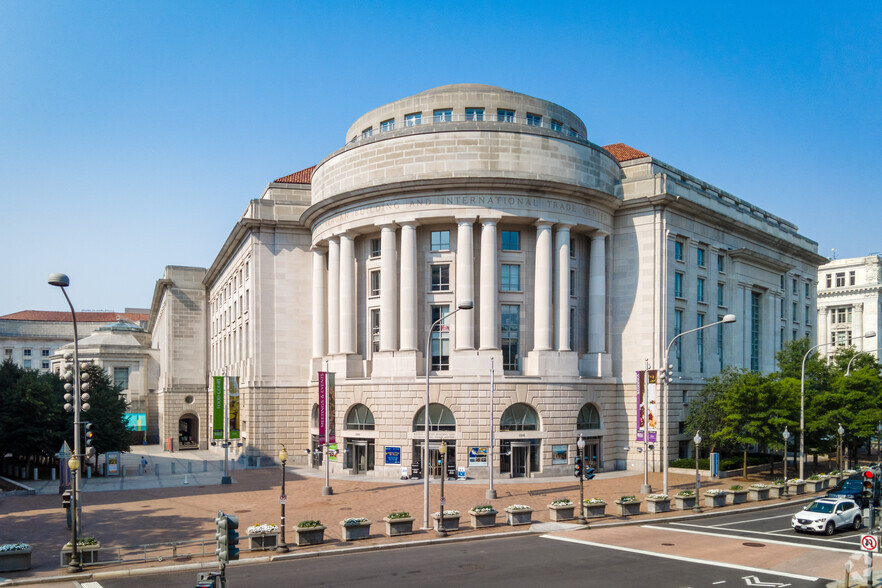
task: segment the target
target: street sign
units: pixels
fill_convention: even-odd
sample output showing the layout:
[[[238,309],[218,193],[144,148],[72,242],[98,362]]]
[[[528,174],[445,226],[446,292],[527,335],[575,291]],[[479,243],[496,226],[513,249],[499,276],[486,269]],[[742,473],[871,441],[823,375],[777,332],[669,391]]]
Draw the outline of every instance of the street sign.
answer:
[[[441,496],[440,503],[442,507],[446,504],[446,497]]]
[[[286,494],[282,494],[281,496],[280,494],[280,504],[286,504],[286,500],[287,498]]]
[[[879,539],[874,535],[862,535],[861,540],[861,546],[862,550],[875,552],[879,550]]]

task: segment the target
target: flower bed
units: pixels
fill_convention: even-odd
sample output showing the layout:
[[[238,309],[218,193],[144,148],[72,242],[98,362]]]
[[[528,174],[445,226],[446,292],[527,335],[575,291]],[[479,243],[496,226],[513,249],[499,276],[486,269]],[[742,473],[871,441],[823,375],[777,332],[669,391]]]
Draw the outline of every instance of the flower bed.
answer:
[[[670,502],[671,500],[669,496],[665,494],[651,494],[646,497],[647,505],[647,509],[649,513],[659,513],[668,512],[670,509]]]
[[[410,516],[410,513],[403,511],[389,513],[383,520],[385,524],[386,531],[386,535],[390,537],[405,535],[409,535],[413,533],[412,529],[414,518]]]
[[[365,539],[369,538],[371,522],[367,518],[361,517],[351,517],[344,520],[340,523],[342,527],[342,533],[344,542]]]
[[[295,544],[298,546],[317,545],[323,543],[325,526],[323,526],[319,520],[306,520],[299,522],[294,529],[295,533]]]
[[[98,560],[98,555],[100,548],[100,543],[93,537],[86,537],[77,539],[77,549],[80,562],[82,565],[96,563]],[[71,543],[69,542],[62,547],[60,561],[60,567],[66,566],[70,561],[72,557],[72,550]]]
[[[726,504],[739,504],[746,503],[748,498],[748,490],[744,489],[743,486],[737,485],[733,485],[726,493]]]
[[[755,483],[748,487],[749,500],[754,501],[763,501],[768,499],[770,494],[770,486],[763,483]]]
[[[31,561],[32,547],[25,543],[19,542],[16,543],[0,545],[0,572],[7,572],[27,570],[31,568]]]
[[[601,518],[605,516],[605,508],[607,503],[601,499],[595,498],[590,498],[583,501],[583,513],[586,518]]]
[[[706,490],[704,494],[705,507],[706,506],[710,508],[715,508],[723,506],[726,504],[726,496],[727,492],[725,490],[717,489]]]
[[[531,516],[533,511],[531,507],[526,505],[516,504],[506,507],[505,511],[507,514],[507,523],[512,526],[531,524]]]
[[[461,515],[459,511],[455,510],[445,510],[443,513],[443,530],[446,531],[459,530],[459,524]],[[433,526],[435,531],[441,530],[441,512],[437,512],[433,514]]]
[[[641,501],[633,495],[627,495],[621,497],[615,501],[618,516],[631,516],[640,514],[640,507]]]
[[[250,547],[252,551],[268,550],[275,549],[278,545],[278,541],[279,529],[277,525],[269,523],[263,523],[249,526],[246,531],[249,537]]]
[[[574,512],[576,505],[568,498],[554,500],[548,507],[551,521],[562,521],[574,519]]]
[[[468,511],[472,527],[477,529],[478,528],[494,527],[496,524],[497,511],[490,505],[478,505]]]

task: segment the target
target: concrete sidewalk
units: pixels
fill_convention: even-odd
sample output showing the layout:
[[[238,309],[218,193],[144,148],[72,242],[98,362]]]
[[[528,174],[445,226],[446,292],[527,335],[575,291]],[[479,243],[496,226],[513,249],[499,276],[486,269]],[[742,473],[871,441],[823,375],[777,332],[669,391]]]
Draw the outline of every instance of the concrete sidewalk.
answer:
[[[218,510],[239,516],[243,559],[267,556],[267,552],[249,553],[245,529],[252,524],[279,523],[281,479],[280,467],[230,471],[234,484],[220,485],[221,471],[216,453],[195,451],[167,453],[147,447],[142,453],[127,454],[122,462],[136,471],[141,455],[146,455],[151,468],[159,466],[161,474],[131,475],[121,478],[94,478],[85,481],[82,497],[82,536],[95,536],[110,559],[120,547],[204,539],[209,553],[214,553],[214,518]],[[343,541],[340,521],[349,517],[366,517],[372,521],[371,538],[357,542],[356,547],[389,545],[434,539],[435,533],[422,528],[424,505],[422,481],[342,475],[332,476],[333,495],[323,497],[324,471],[289,466],[286,470],[286,540],[290,546],[294,541],[293,527],[301,520],[317,519],[327,526],[324,545],[292,548],[292,554],[319,553],[351,546]],[[487,479],[445,482],[446,510],[458,510],[462,513],[461,530],[450,534],[452,540],[501,534],[524,529],[507,527],[503,510],[510,504],[525,504],[534,508],[532,532],[543,532],[575,528],[569,524],[549,523],[548,504],[554,499],[566,497],[578,504],[579,484],[575,477],[534,479],[496,479],[497,500],[486,501]],[[56,482],[36,486],[36,496],[0,496],[0,543],[23,541],[34,546],[31,571],[5,573],[12,580],[45,579],[66,573],[58,566],[60,547],[70,539]],[[639,494],[643,473],[610,472],[585,483],[585,498],[598,497],[608,502],[607,517],[602,522],[648,521],[656,517],[683,516],[680,512],[624,518],[615,517],[614,500],[622,495]],[[391,538],[384,536],[383,517],[394,511],[408,511],[415,519],[413,535]],[[501,513],[494,528],[474,530],[468,524],[467,511],[474,506],[491,503]],[[140,567],[169,566],[169,561],[141,564],[111,564],[86,568],[90,574]],[[670,475],[670,495],[694,486],[694,476]],[[430,488],[430,514],[440,510],[440,484],[433,479]],[[702,488],[726,488],[741,481],[729,479],[722,481],[703,481]],[[216,565],[213,557],[177,559],[172,564],[203,562],[209,566]],[[654,490],[661,491],[661,473],[648,476]],[[174,462],[176,474],[163,474],[163,469],[169,473]]]

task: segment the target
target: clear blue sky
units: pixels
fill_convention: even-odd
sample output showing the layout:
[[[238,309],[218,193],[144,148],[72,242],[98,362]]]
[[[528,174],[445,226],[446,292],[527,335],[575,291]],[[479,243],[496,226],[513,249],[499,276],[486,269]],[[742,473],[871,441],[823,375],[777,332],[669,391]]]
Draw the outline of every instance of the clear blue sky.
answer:
[[[882,6],[878,1],[833,2],[619,2],[525,3],[172,1],[168,2],[1,0],[0,13],[0,234],[3,286],[0,290],[0,315],[28,309],[66,310],[62,295],[45,281],[56,270],[71,275],[70,294],[77,310],[149,307],[154,285],[166,265],[209,266],[246,205],[273,179],[310,166],[344,143],[347,127],[362,113],[379,105],[440,85],[465,82],[491,84],[557,102],[582,117],[595,144],[626,143],[797,224],[825,256],[854,257],[881,250],[882,193],[878,180],[882,150]]]

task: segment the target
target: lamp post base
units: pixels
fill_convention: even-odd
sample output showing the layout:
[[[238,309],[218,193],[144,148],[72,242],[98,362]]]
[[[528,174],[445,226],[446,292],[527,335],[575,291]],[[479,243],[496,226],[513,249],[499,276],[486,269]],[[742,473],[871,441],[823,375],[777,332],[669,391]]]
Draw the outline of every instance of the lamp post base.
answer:
[[[651,494],[652,492],[652,488],[650,484],[642,484],[640,488],[640,493],[645,494]]]
[[[703,509],[701,507],[698,503],[698,499],[696,496],[696,501],[695,505],[692,510],[695,513],[702,513]]]
[[[436,532],[436,536],[439,537],[447,537],[448,535],[447,531],[443,529],[438,529]]]
[[[287,545],[283,540],[280,545],[277,546],[276,551],[278,553],[288,553],[290,550]]]
[[[330,486],[323,486],[322,491],[322,495],[324,496],[328,496],[333,495],[333,488]]]
[[[221,480],[221,484],[224,485],[231,484],[231,480],[232,481],[230,476],[222,476]]]
[[[497,494],[495,489],[489,489],[485,491],[485,499],[489,500],[493,500],[497,499]]]
[[[584,514],[580,514],[577,518],[576,520],[577,524],[582,525],[586,525],[588,524],[587,520],[584,516]]]

